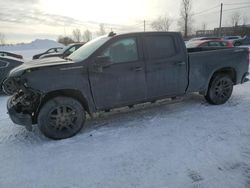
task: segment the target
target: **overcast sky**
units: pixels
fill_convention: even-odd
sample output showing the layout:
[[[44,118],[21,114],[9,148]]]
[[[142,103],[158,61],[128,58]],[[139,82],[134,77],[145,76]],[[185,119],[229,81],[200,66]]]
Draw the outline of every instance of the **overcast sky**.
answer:
[[[80,28],[82,31],[88,29],[94,33],[97,31],[100,23],[104,23],[107,31],[111,28],[116,32],[143,31],[143,20],[146,20],[146,29],[151,31],[150,23],[159,16],[165,15],[172,18],[174,21],[170,30],[178,30],[177,21],[179,17],[181,0],[9,0],[0,0],[0,32],[5,34],[7,41],[11,43],[20,42],[26,42],[31,41],[37,38],[43,38],[56,39],[60,35],[71,35],[73,28]],[[192,3],[193,20],[194,30],[202,28],[204,22],[209,30],[219,26],[219,17],[220,3],[224,3],[223,10],[223,26],[230,26],[230,16],[235,12],[239,12],[244,19],[250,24],[250,0],[193,0]]]

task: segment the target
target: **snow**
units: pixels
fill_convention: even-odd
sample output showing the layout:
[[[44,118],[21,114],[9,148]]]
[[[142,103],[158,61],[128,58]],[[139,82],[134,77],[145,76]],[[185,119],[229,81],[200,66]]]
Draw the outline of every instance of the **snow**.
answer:
[[[0,174],[0,187],[42,188],[47,187],[55,188],[100,187],[104,188],[129,187],[160,187],[177,188],[181,187],[194,188],[202,187],[225,188],[246,188],[250,186],[250,128],[249,124],[250,120],[249,112],[250,100],[250,83],[235,87],[232,98],[225,105],[217,106],[208,105],[201,96],[195,94],[189,95],[182,100],[172,101],[167,100],[152,104],[139,105],[133,109],[120,109],[113,112],[98,115],[98,117],[88,121],[85,127],[79,134],[72,138],[59,141],[53,141],[45,138],[35,126],[33,132],[26,131],[23,127],[15,125],[11,122],[6,114],[5,104],[8,97],[0,96],[0,103],[1,107],[0,116],[1,125],[0,130],[0,159],[1,163]]]

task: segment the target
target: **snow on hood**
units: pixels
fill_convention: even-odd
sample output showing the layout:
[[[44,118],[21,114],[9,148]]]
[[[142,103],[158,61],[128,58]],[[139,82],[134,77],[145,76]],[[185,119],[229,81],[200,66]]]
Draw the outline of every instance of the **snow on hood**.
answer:
[[[35,60],[31,60],[33,61],[26,62],[19,66],[11,70],[9,75],[10,77],[19,76],[26,70],[28,69],[41,67],[50,66],[56,66],[58,65],[71,64],[75,62],[73,61],[66,60],[58,57],[52,57],[50,58],[41,59]]]

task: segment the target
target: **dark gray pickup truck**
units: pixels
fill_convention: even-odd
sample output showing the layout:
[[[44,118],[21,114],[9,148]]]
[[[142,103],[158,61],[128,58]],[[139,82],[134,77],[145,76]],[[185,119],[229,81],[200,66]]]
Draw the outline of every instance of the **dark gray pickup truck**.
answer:
[[[108,36],[102,36],[87,43],[65,59],[59,58],[51,58],[25,63],[11,71],[3,87],[6,93],[14,95],[9,100],[7,105],[10,117],[15,124],[25,125],[29,130],[32,124],[37,124],[42,133],[50,138],[57,139],[67,138],[76,134],[84,126],[86,112],[92,114],[98,111],[109,110],[116,107],[129,106],[136,104],[170,97],[181,96],[193,92],[200,92],[210,104],[223,104],[230,98],[234,85],[246,82],[248,73],[248,50],[243,48],[213,49],[204,49],[200,48],[187,50],[180,33],[170,32],[140,32],[117,35],[111,32]]]

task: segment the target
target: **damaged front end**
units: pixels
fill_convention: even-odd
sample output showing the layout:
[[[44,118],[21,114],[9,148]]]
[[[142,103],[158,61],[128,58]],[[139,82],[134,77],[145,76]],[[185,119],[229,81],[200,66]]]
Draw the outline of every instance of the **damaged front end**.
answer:
[[[32,124],[36,124],[36,112],[40,103],[40,98],[41,94],[38,92],[31,89],[24,85],[26,84],[20,80],[16,78],[9,78],[4,82],[3,87],[3,89],[7,95],[12,95],[8,101],[7,104],[8,113],[12,121],[16,124],[25,126],[28,130],[32,130]]]

